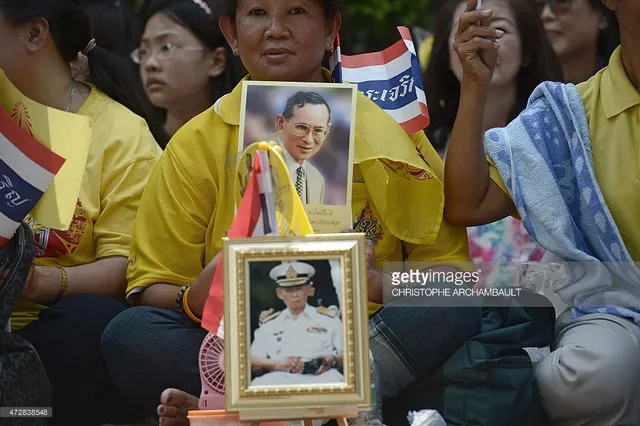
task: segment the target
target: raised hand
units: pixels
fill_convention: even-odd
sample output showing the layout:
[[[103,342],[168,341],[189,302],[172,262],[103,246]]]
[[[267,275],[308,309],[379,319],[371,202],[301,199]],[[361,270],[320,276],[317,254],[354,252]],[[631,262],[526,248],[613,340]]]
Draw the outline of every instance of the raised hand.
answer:
[[[262,311],[259,315],[259,322],[261,325],[263,321],[272,314],[273,314],[274,310],[273,308],[268,309],[270,310]]]
[[[503,31],[488,27],[488,21],[493,12],[489,9],[482,9],[476,10],[478,0],[468,0],[466,9],[460,18],[453,45],[458,56],[463,70],[463,81],[485,86],[490,83],[497,61],[499,45],[498,41],[503,35]]]

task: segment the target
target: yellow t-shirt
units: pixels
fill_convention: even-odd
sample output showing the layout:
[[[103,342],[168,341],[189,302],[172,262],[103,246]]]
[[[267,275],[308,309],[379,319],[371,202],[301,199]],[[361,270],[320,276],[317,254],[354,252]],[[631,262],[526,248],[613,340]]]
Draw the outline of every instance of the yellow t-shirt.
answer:
[[[205,266],[222,248],[222,238],[232,222],[234,215],[234,183],[235,167],[226,167],[225,160],[236,157],[238,149],[238,129],[242,89],[240,84],[229,94],[181,128],[169,143],[147,185],[136,220],[129,264],[127,297],[155,283],[167,283],[181,286],[194,282]],[[376,244],[376,255],[380,266],[385,261],[402,261],[405,255],[410,261],[457,262],[470,264],[466,229],[451,226],[442,219],[444,196],[442,188],[443,163],[422,131],[408,137],[394,120],[363,95],[359,93],[356,109],[356,138],[353,183],[352,209],[356,230],[365,232]],[[380,307],[370,303],[370,314]],[[376,156],[381,159],[381,152],[385,160],[371,160]],[[418,198],[411,198],[415,194],[425,194]],[[325,80],[331,77],[325,72]]]
[[[634,260],[640,261],[640,95],[629,80],[623,67],[620,47],[612,54],[608,67],[604,68],[587,81],[577,86],[584,104],[589,125],[595,173],[596,178],[606,203],[618,228],[627,249]],[[494,164],[489,160],[491,178],[505,193],[509,193]]]
[[[128,256],[134,219],[144,187],[162,151],[151,134],[145,121],[92,86],[92,92],[77,114],[90,116],[93,123],[91,144],[73,220],[67,232],[38,226],[30,215],[27,220],[34,233],[36,265],[68,267],[91,263],[100,258],[112,256]],[[15,308],[11,320],[12,330],[18,330],[37,318],[38,314],[45,306],[20,300]]]

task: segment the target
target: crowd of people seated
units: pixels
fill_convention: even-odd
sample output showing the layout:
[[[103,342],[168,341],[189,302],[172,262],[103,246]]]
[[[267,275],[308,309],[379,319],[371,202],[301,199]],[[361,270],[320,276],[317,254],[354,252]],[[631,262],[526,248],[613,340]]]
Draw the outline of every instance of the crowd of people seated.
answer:
[[[123,0],[0,0],[0,68],[23,95],[47,107],[92,118],[92,139],[70,230],[49,229],[28,215],[23,224],[33,233],[34,262],[21,278],[23,289],[11,315],[10,333],[29,343],[36,350],[52,388],[53,425],[93,425],[133,423],[153,419],[164,425],[188,424],[186,412],[197,408],[201,385],[198,355],[206,334],[200,323],[225,236],[235,216],[235,182],[229,180],[224,161],[237,153],[243,81],[331,83],[331,73],[324,67],[343,24],[342,1],[327,0],[147,0],[133,7]],[[420,262],[442,271],[481,270],[482,281],[465,286],[500,287],[520,285],[519,264],[557,259],[640,260],[640,0],[484,0],[439,1],[433,32],[417,42],[431,124],[411,135],[361,92],[357,97],[351,210],[357,233],[373,220],[377,229],[366,248],[370,350],[378,371],[378,387],[383,405],[406,397],[406,391],[433,378],[460,348],[485,330],[487,316],[482,305],[453,307],[385,305],[383,293],[389,278],[383,270],[386,262]],[[547,355],[532,363],[538,403],[554,426],[640,425],[640,291],[633,282],[614,288],[595,284],[555,289],[567,308],[558,312]],[[386,160],[421,166],[433,179],[421,180],[390,167]],[[0,249],[0,298],[5,285],[15,256]],[[380,205],[379,191],[408,194],[410,203]],[[371,171],[367,161],[386,171],[386,179]],[[286,53],[270,54],[269,48],[282,48]]]

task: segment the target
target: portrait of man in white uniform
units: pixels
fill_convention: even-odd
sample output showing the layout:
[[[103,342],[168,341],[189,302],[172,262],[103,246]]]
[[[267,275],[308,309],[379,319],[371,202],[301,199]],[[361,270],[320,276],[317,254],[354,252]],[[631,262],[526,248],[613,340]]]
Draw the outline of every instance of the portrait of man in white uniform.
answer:
[[[250,350],[252,371],[252,386],[295,385],[344,383],[343,366],[344,343],[343,338],[344,329],[339,310],[322,307],[313,307],[306,302],[313,289],[311,279],[316,271],[309,263],[286,261],[275,267],[270,272],[269,277],[277,283],[276,292],[278,298],[282,300],[286,308],[263,319],[260,326],[255,330],[254,337]]]

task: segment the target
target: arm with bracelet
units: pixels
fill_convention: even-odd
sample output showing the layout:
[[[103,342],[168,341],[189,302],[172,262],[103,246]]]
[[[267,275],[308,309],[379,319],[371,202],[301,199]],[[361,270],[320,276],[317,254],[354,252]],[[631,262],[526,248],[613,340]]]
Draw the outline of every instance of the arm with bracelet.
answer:
[[[82,294],[97,294],[112,297],[120,297],[123,293],[126,280],[125,273],[127,261],[125,257],[116,256],[100,259],[95,262],[83,265],[66,267],[58,266],[45,266],[33,265],[24,287],[22,299],[41,304],[51,304],[64,298]]]

